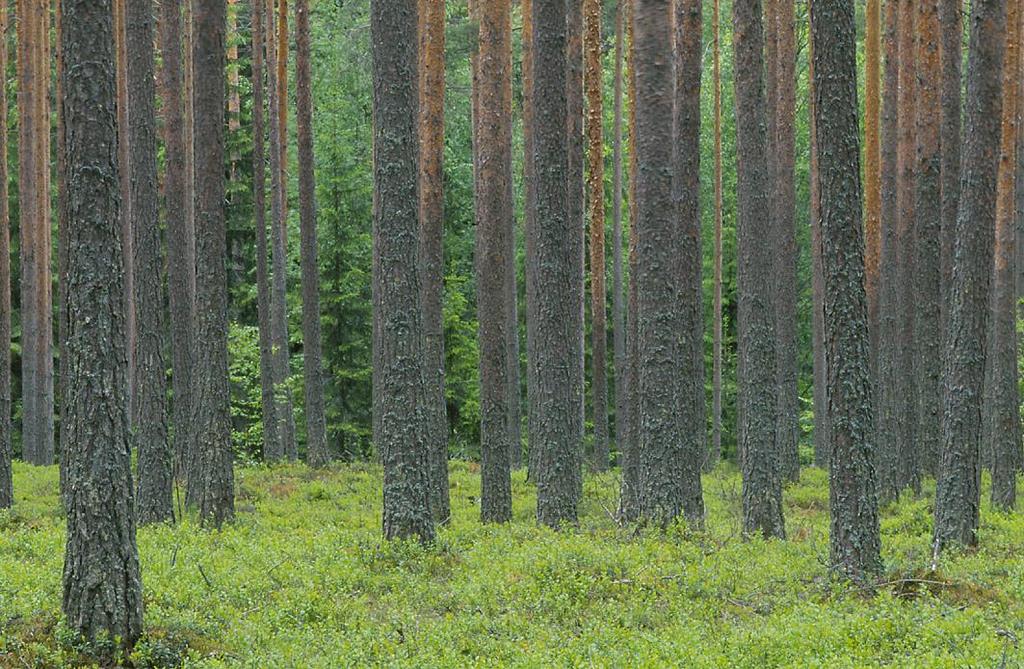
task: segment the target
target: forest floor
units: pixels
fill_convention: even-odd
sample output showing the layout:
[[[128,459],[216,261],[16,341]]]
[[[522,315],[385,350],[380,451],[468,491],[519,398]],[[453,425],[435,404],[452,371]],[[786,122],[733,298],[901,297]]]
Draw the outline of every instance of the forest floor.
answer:
[[[1024,667],[1024,515],[996,514],[983,504],[980,550],[946,556],[931,569],[932,490],[883,508],[882,525],[886,574],[875,598],[829,579],[827,474],[811,468],[785,492],[788,541],[745,540],[739,535],[741,479],[728,465],[703,479],[709,520],[703,533],[677,528],[664,532],[618,527],[612,519],[619,484],[616,473],[587,477],[579,529],[557,533],[535,525],[534,491],[521,472],[514,477],[515,519],[509,526],[484,526],[479,523],[477,467],[454,461],[451,482],[453,518],[431,549],[405,543],[383,544],[380,537],[381,470],[373,464],[337,465],[323,472],[296,465],[238,470],[237,521],[221,531],[203,532],[189,519],[175,526],[150,527],[139,530],[147,632],[131,661],[137,667],[175,666],[202,667],[492,666],[705,667]],[[57,469],[16,465],[17,509],[0,513],[0,667],[59,667],[82,662],[59,625],[64,525],[59,509]]]

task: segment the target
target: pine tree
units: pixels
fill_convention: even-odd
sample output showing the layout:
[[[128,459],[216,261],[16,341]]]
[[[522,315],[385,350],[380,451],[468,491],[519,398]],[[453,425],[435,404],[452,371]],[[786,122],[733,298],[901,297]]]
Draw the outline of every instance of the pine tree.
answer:
[[[615,430],[616,449],[623,455],[627,439],[627,399],[625,385],[627,370],[626,347],[626,298],[623,263],[623,71],[626,0],[617,0],[615,17],[613,155],[613,342],[614,364]]]
[[[875,374],[875,359],[877,354],[879,310],[880,269],[882,239],[881,224],[881,148],[880,144],[881,82],[881,0],[867,0],[865,16],[864,134],[865,138],[864,157],[865,261],[865,284],[868,308],[870,347],[872,358],[872,379]]]
[[[7,134],[6,128],[0,134],[0,509],[9,508],[13,505],[12,459],[13,451],[13,429],[11,417],[12,398],[11,379],[11,279],[10,256],[10,225],[8,203],[8,189]],[[4,48],[0,49],[0,69],[6,82],[7,62],[7,42],[8,8],[5,4],[0,10],[0,35],[3,39]],[[6,86],[0,86],[0,118],[7,118],[8,111]]]
[[[952,252],[959,197],[959,179],[961,132],[961,81],[963,29],[961,15],[964,0],[939,0],[939,20],[941,36],[940,51],[941,71],[941,193],[942,203],[941,244],[942,300],[941,318],[944,332],[948,322],[949,292],[952,276]]]
[[[712,444],[705,463],[705,469],[711,469],[720,461],[722,454],[721,438],[722,432],[723,313],[722,291],[723,269],[723,190],[721,72],[720,21],[720,0],[714,0],[712,25],[713,37],[713,52],[714,148],[714,240],[713,355]]]

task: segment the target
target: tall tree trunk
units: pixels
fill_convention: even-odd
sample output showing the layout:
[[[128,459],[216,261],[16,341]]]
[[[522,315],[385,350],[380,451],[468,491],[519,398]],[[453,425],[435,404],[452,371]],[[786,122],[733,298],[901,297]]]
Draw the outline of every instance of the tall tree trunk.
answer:
[[[605,228],[604,157],[602,77],[601,6],[599,0],[584,0],[585,30],[585,45],[586,127],[588,150],[587,191],[589,195],[591,322],[592,331],[591,382],[594,433],[593,452],[593,465],[598,472],[607,469],[609,458],[606,360],[607,344],[605,269]]]
[[[1001,88],[1006,22],[1006,0],[976,0],[972,5],[960,195],[954,243],[953,279],[943,374],[942,458],[936,493],[934,547],[936,555],[950,544],[976,545],[980,502],[979,464],[981,400],[983,389],[989,290],[994,239],[996,189],[1002,103]]]
[[[712,24],[713,38],[713,79],[714,170],[714,238],[713,337],[712,444],[704,464],[706,471],[714,468],[722,458],[722,394],[723,342],[723,304],[722,300],[723,264],[723,184],[722,139],[721,64],[720,28],[720,0],[714,0]]]
[[[869,343],[872,360],[872,380],[875,375],[878,340],[880,276],[880,267],[882,240],[881,215],[881,140],[880,132],[881,104],[881,0],[867,0],[865,16],[865,74],[864,131],[865,141],[864,152],[865,264],[865,283],[868,311]]]
[[[137,331],[134,280],[133,220],[131,206],[131,195],[133,170],[131,166],[131,138],[129,116],[128,87],[127,0],[114,0],[114,29],[115,33],[118,137],[118,153],[120,164],[120,186],[121,204],[120,215],[124,261],[126,323],[128,375],[129,420],[134,424],[136,413],[135,398]]]
[[[227,346],[228,342],[224,152],[225,134],[225,50],[226,0],[205,0],[194,5],[193,39],[195,145],[203,149],[196,152],[196,302],[203,307],[198,312],[193,353],[194,363],[192,406],[197,453],[196,468],[189,474],[189,499],[198,506],[202,521],[218,526],[234,516],[234,484],[231,436]]]
[[[810,210],[812,273],[812,309],[813,402],[814,422],[814,461],[819,468],[830,468],[831,451],[830,420],[828,412],[828,376],[825,343],[824,306],[825,297],[820,199],[820,171],[817,153],[817,132],[815,118],[815,109],[813,35],[809,35],[808,83],[809,133]]]
[[[541,523],[554,527],[576,523],[580,491],[582,439],[582,281],[582,215],[570,202],[570,160],[567,45],[566,31],[551,28],[567,21],[567,0],[533,3],[532,23],[535,77],[533,82],[534,116],[535,234],[532,263],[535,267],[535,343],[533,347],[536,387],[538,392],[535,446],[538,493],[537,517]]]
[[[417,138],[418,87],[417,66],[417,11],[411,11],[409,0],[371,0],[371,35],[374,89],[374,165],[375,195],[373,287],[378,333],[375,344],[381,349],[374,354],[374,386],[380,388],[373,411],[378,414],[379,446],[384,458],[383,530],[387,539],[416,536],[424,543],[435,537],[430,505],[429,459],[426,417],[422,410],[427,390],[420,281],[417,262],[419,221],[416,208],[409,208],[409,203],[418,201],[419,148]]]
[[[133,266],[139,270],[134,282],[134,301],[137,329],[135,353],[135,415],[133,436],[137,450],[138,468],[137,510],[139,523],[173,521],[173,461],[168,441],[166,368],[163,355],[165,331],[164,260],[158,201],[154,66],[154,6],[152,0],[126,0],[126,49],[131,55],[127,62],[130,164],[132,168],[129,208],[132,216]]]
[[[445,0],[419,0],[419,72],[420,192],[420,249],[422,268],[421,286],[428,361],[427,411],[429,418],[429,457],[431,477],[431,506],[436,522],[446,522],[450,516],[448,473],[448,430],[445,395],[445,356],[443,327],[444,269],[443,245],[444,211],[443,169],[445,121],[444,114],[445,90]]]
[[[615,14],[613,158],[613,338],[615,417],[615,445],[621,459],[624,454],[627,435],[625,378],[627,369],[626,350],[625,286],[623,272],[623,79],[625,0],[617,0]]]
[[[318,467],[326,465],[329,459],[326,437],[326,422],[324,410],[319,288],[318,251],[313,148],[310,50],[309,0],[296,0],[296,111],[299,176],[301,245],[305,406],[307,434],[307,460],[311,466]]]
[[[735,95],[736,106],[738,219],[737,230],[740,362],[741,370],[739,390],[742,420],[740,427],[743,480],[743,524],[745,533],[761,533],[768,538],[785,536],[778,457],[775,447],[775,369],[774,314],[772,294],[772,248],[764,242],[762,227],[772,230],[767,160],[763,41],[760,0],[738,0],[733,4]]]
[[[1019,464],[1021,441],[1017,355],[1015,271],[1016,235],[1015,189],[1023,187],[1015,184],[1020,157],[1016,154],[1018,127],[1018,99],[1020,83],[1020,0],[1007,0],[1007,23],[1005,57],[1002,84],[1002,124],[995,221],[995,245],[991,295],[990,357],[992,374],[992,483],[991,498],[994,507],[1012,511],[1016,503],[1016,480]]]
[[[827,350],[831,447],[830,498],[830,553],[832,567],[856,582],[867,583],[881,571],[879,518],[872,444],[873,428],[872,388],[867,309],[865,289],[857,107],[856,40],[853,3],[848,0],[817,0],[811,7],[811,21],[815,51],[815,125],[819,132],[817,150],[821,177],[820,192],[825,288],[825,323]]]
[[[881,224],[882,236],[879,279],[879,306],[878,339],[876,361],[876,463],[880,499],[893,500],[898,494],[896,467],[898,447],[899,399],[897,395],[902,349],[899,339],[900,328],[899,313],[899,284],[901,268],[904,260],[899,251],[897,232],[899,214],[897,205],[899,112],[899,8],[897,0],[890,0],[885,7],[885,56],[881,140]]]
[[[570,465],[576,501],[582,496],[583,430],[585,423],[585,308],[586,224],[584,115],[585,111],[584,97],[583,16],[583,0],[566,0],[566,26],[568,157],[567,177],[568,181],[568,213],[569,289],[578,317],[579,329],[571,338],[576,350],[575,358],[569,367],[569,385],[574,396],[578,396],[577,409],[580,431],[579,446],[573,451],[574,461]]]
[[[125,348],[125,319],[119,202],[113,17],[110,0],[62,0],[62,82],[65,162],[68,178],[65,230],[69,237],[67,310],[69,330],[66,334],[69,380],[64,417],[68,438],[66,493],[67,539],[63,579],[63,612],[69,629],[91,641],[104,634],[129,650],[142,633],[142,597],[133,503]]]
[[[941,257],[942,284],[941,319],[943,331],[947,328],[952,278],[953,245],[959,198],[959,178],[961,139],[961,73],[963,57],[962,41],[963,37],[962,18],[963,0],[939,0],[939,18],[941,37],[940,51],[941,71],[941,206],[942,210],[941,235]]]
[[[48,98],[49,68],[42,36],[48,34],[48,5],[41,0],[22,0],[18,5],[18,36],[19,198],[22,380],[22,434],[23,456],[30,464],[49,465],[54,459],[53,386],[50,255],[50,222],[48,184],[48,134],[49,127]]]
[[[941,367],[942,363],[941,298],[941,97],[940,29],[937,0],[919,0],[915,32],[917,43],[917,125],[916,129],[917,181],[915,211],[916,243],[913,254],[915,367],[918,404],[916,414],[915,440],[919,466],[926,473],[934,476],[937,471],[941,430]]]
[[[539,297],[536,292],[537,275],[539,270],[536,264],[537,244],[536,212],[537,208],[534,129],[534,70],[533,15],[532,0],[521,0],[522,28],[523,145],[524,149],[523,161],[525,274],[527,366],[527,457],[528,477],[535,482],[539,479],[539,458],[540,454],[538,424],[540,413],[540,392],[536,367],[537,357],[535,351],[537,337],[536,322],[540,312]]]
[[[239,66],[237,17],[238,11],[238,0],[228,0],[227,18],[228,22],[227,31],[227,62],[228,94],[227,113],[228,131],[233,134],[239,132],[241,127],[241,113],[240,80]],[[234,147],[231,151],[230,158],[230,180],[234,182],[237,177],[236,169],[239,158],[238,148]]]
[[[896,413],[898,426],[897,439],[896,483],[898,489],[911,488],[915,493],[920,491],[920,449],[916,439],[918,386],[915,373],[916,341],[914,330],[916,302],[915,298],[916,264],[914,256],[916,236],[915,200],[916,196],[915,141],[916,111],[915,105],[917,76],[915,44],[917,9],[917,0],[898,0],[899,22],[899,64],[897,205],[898,209],[897,244],[899,251],[898,307],[897,314],[899,349],[897,382],[895,396],[897,402]]]
[[[772,201],[775,250],[775,304],[777,347],[777,406],[776,441],[780,459],[782,477],[789,481],[799,481],[798,431],[799,427],[797,348],[797,254],[795,220],[795,66],[796,62],[794,0],[775,0],[776,61],[768,65],[776,70],[775,99],[769,108],[774,109],[776,117],[774,140],[770,144],[773,150],[774,180]]]
[[[477,300],[479,325],[482,480],[481,517],[484,522],[508,522],[511,518],[511,490],[510,465],[511,441],[508,410],[508,396],[512,391],[509,383],[507,351],[513,334],[509,331],[507,277],[513,222],[509,184],[511,180],[511,56],[510,6],[508,0],[482,0],[476,8],[479,25],[479,35],[474,97],[477,102],[474,149],[477,168],[476,193],[476,250]]]
[[[8,150],[6,125],[0,135],[0,509],[12,507],[14,501],[12,476],[13,434],[11,415],[12,399],[11,368],[11,300],[10,227],[8,203]],[[0,68],[6,83],[7,59],[8,14],[9,8],[6,4],[0,8],[0,37],[4,46],[0,50]],[[8,118],[6,85],[0,87],[0,118]]]
[[[271,293],[269,281],[265,191],[266,183],[265,174],[264,81],[265,47],[264,16],[266,8],[262,0],[258,0],[252,4],[252,52],[251,65],[253,96],[252,107],[253,129],[253,183],[254,217],[256,236],[256,273],[260,360],[261,406],[263,418],[263,455],[265,462],[281,458],[279,430],[274,392],[271,326]]]
[[[637,295],[637,236],[638,220],[637,181],[638,173],[637,150],[637,123],[636,110],[637,90],[634,30],[634,6],[631,2],[627,7],[626,19],[629,111],[628,120],[628,129],[630,145],[629,160],[629,288],[627,303],[626,362],[626,377],[624,385],[628,419],[626,431],[627,439],[625,450],[618,515],[624,522],[639,519],[640,509],[640,452],[638,444],[638,423],[639,417],[637,363],[638,358],[637,325],[638,302]]]
[[[170,319],[170,343],[173,401],[172,405],[173,451],[177,476],[183,479],[188,456],[190,434],[191,348],[195,312],[194,293],[194,230],[188,215],[185,131],[186,106],[191,107],[191,99],[183,97],[184,79],[182,68],[182,0],[163,0],[160,4],[160,11],[158,36],[162,62],[160,81],[164,127],[165,166],[163,187],[167,248],[168,293],[170,310],[174,317]]]
[[[287,179],[286,169],[287,151],[287,91],[287,45],[286,0],[278,0],[278,17],[274,20],[274,0],[267,0],[267,49],[269,104],[271,190],[272,196],[270,230],[272,271],[271,276],[271,322],[272,366],[279,444],[275,449],[271,460],[283,458],[294,459],[296,452],[293,408],[288,380],[290,375],[289,346],[287,323]]]

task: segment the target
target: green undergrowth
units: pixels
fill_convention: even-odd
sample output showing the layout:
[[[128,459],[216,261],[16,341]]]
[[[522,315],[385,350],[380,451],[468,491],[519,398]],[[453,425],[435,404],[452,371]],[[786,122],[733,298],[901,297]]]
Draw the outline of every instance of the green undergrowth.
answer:
[[[801,483],[786,489],[787,541],[744,540],[739,533],[741,486],[736,470],[724,466],[703,481],[709,519],[703,532],[676,526],[666,532],[617,526],[613,519],[618,489],[617,473],[587,477],[579,528],[558,533],[535,525],[534,491],[521,472],[514,475],[514,522],[489,527],[479,524],[479,475],[475,465],[453,462],[451,484],[453,519],[429,549],[413,543],[382,543],[380,538],[381,472],[374,464],[337,465],[321,473],[298,465],[238,470],[237,521],[221,531],[201,531],[191,517],[176,525],[139,530],[147,633],[127,663],[137,667],[557,666],[638,667],[1024,667],[1024,635],[1024,516],[997,514],[984,505],[980,550],[946,555],[934,566],[930,554],[932,489],[881,510],[886,573],[875,597],[828,577],[828,476],[818,469],[805,469]],[[64,529],[59,510],[57,470],[16,465],[17,506],[13,512],[0,512],[0,667],[58,667],[87,663],[98,649],[75,645],[59,623]]]

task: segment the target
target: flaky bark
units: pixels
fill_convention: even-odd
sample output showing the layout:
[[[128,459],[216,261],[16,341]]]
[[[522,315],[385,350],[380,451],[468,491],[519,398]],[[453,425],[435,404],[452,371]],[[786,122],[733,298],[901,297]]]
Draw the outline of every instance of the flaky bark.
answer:
[[[742,422],[740,426],[743,481],[743,524],[745,533],[762,533],[765,537],[783,537],[785,533],[778,456],[775,446],[775,353],[771,247],[763,241],[772,227],[769,195],[764,87],[763,36],[760,0],[737,0],[733,5],[735,91],[737,146],[737,178],[738,328],[741,374],[739,387]]]
[[[626,298],[623,271],[623,87],[624,31],[625,0],[617,0],[615,16],[613,156],[613,339],[615,418],[615,445],[621,457],[624,453],[627,432],[626,425],[627,401],[625,389],[625,379],[627,366],[626,353],[626,329],[625,306]]]
[[[875,367],[874,360],[877,350],[878,332],[881,247],[882,243],[881,220],[881,147],[880,143],[881,85],[881,0],[867,0],[865,15],[865,36],[864,51],[865,55],[864,114],[864,173],[865,283],[868,311],[868,319],[873,378]]]
[[[713,330],[712,435],[711,448],[706,457],[705,469],[709,470],[715,467],[721,459],[722,417],[723,317],[722,287],[723,275],[723,247],[722,243],[723,213],[722,118],[721,86],[720,7],[720,0],[714,0],[712,23],[713,47],[713,83],[714,167],[714,243]]]
[[[109,0],[62,0],[62,104],[68,203],[62,210],[68,218],[62,228],[69,236],[67,311],[69,330],[66,334],[69,378],[63,417],[68,431],[65,499],[67,519],[67,538],[63,580],[63,612],[68,628],[90,641],[104,634],[129,650],[142,633],[142,597],[133,503],[125,348],[125,320],[119,198],[115,88],[115,60],[111,4]]]
[[[580,492],[582,440],[582,288],[582,213],[570,203],[569,183],[577,183],[569,172],[568,93],[567,32],[550,28],[565,23],[569,4],[564,0],[533,3],[532,8],[534,79],[533,83],[534,117],[535,235],[533,253],[536,273],[534,285],[535,344],[533,348],[538,414],[534,425],[538,495],[537,517],[541,523],[555,527],[576,522]]]
[[[510,182],[511,178],[511,50],[510,6],[508,0],[484,0],[478,4],[479,35],[474,97],[477,101],[475,143],[477,171],[476,190],[476,245],[475,255],[479,327],[481,430],[481,517],[484,522],[508,522],[511,518],[512,506],[510,468],[511,438],[507,404],[509,394],[514,392],[509,383],[508,350],[513,333],[509,330],[507,279],[513,224]]]
[[[8,157],[7,132],[0,132],[0,509],[13,506],[12,457],[13,453],[11,412],[12,402],[11,375],[11,284],[10,251],[10,227],[8,203]],[[0,37],[3,41],[4,48],[0,49],[0,72],[7,72],[7,49],[8,7],[5,3],[0,9]],[[6,119],[8,111],[6,86],[0,86],[0,118]]]
[[[1003,98],[1001,142],[996,199],[994,264],[991,293],[990,359],[992,388],[991,397],[992,502],[994,507],[1013,511],[1016,501],[1016,481],[1020,460],[1021,438],[1017,354],[1015,274],[1016,238],[1017,233],[1015,204],[1016,188],[1024,187],[1015,184],[1019,158],[1017,154],[1018,112],[1018,99],[1020,83],[1020,0],[1008,0],[1005,58],[1002,85]]]
[[[193,44],[195,128],[195,145],[203,148],[195,154],[196,184],[196,300],[199,305],[193,352],[194,366],[192,404],[193,422],[196,433],[196,466],[189,476],[189,501],[198,507],[203,522],[218,526],[234,516],[234,481],[231,436],[227,346],[228,342],[224,153],[225,133],[225,50],[226,0],[208,0],[195,3],[193,16],[194,34]]]
[[[816,466],[826,468],[830,467],[831,447],[830,425],[828,413],[828,383],[824,325],[824,304],[825,296],[823,266],[822,230],[820,212],[820,173],[817,150],[817,133],[815,119],[815,103],[813,49],[813,35],[808,38],[809,58],[808,98],[810,155],[809,160],[809,199],[811,235],[812,281],[812,309],[813,402],[814,422],[814,459]]]
[[[593,464],[596,470],[601,471],[607,468],[609,459],[607,381],[606,369],[607,337],[606,328],[605,243],[604,142],[603,134],[601,8],[599,0],[584,0],[585,32],[585,63],[587,159],[587,185],[590,234],[589,241],[591,326],[592,330],[591,385],[594,433],[593,452]]]
[[[417,13],[411,0],[373,0],[371,4],[371,33],[374,91],[374,176],[375,188],[373,288],[378,333],[374,358],[375,413],[378,417],[378,445],[384,460],[383,528],[385,539],[415,537],[426,543],[435,537],[430,505],[429,453],[426,432],[428,427],[423,409],[426,391],[422,296],[418,266],[418,209],[408,205],[418,201],[419,150],[417,133],[418,79],[414,74],[418,64]]]
[[[585,337],[584,333],[586,244],[585,165],[584,119],[585,111],[584,97],[583,16],[583,0],[566,0],[566,53],[567,67],[566,84],[568,139],[568,167],[565,174],[568,180],[568,233],[569,272],[567,284],[575,310],[579,312],[579,332],[571,338],[576,349],[575,358],[568,367],[571,392],[579,395],[578,420],[582,430],[585,423]],[[576,500],[582,496],[583,437],[581,432],[579,447],[574,453],[575,460],[570,467]]]
[[[941,238],[942,306],[941,315],[943,332],[948,321],[949,291],[952,275],[952,252],[959,197],[959,177],[961,138],[961,92],[962,46],[963,32],[961,15],[964,0],[939,0],[939,19],[941,36],[940,57],[942,74],[941,93],[941,187],[942,209]]]
[[[126,319],[126,338],[128,369],[129,420],[134,423],[135,413],[135,359],[137,343],[137,333],[134,279],[134,244],[131,191],[133,170],[131,163],[131,134],[129,130],[127,18],[127,0],[114,0],[113,6],[116,64],[118,146],[121,207],[120,214],[122,233]]]
[[[130,208],[132,217],[133,265],[138,271],[133,285],[136,314],[135,367],[134,438],[138,461],[137,513],[140,524],[173,520],[173,460],[168,440],[166,367],[164,359],[165,312],[163,239],[160,226],[157,175],[157,140],[155,106],[154,6],[152,0],[126,0],[126,48],[129,54],[127,66],[130,164],[132,168]]]
[[[830,494],[830,551],[832,568],[857,582],[868,582],[881,571],[879,519],[874,467],[871,368],[869,347],[868,314],[864,284],[864,236],[862,229],[854,8],[850,0],[816,0],[811,7],[815,68],[815,120],[820,176],[820,198],[825,288],[825,336],[827,347],[831,449]]]
[[[980,423],[988,317],[988,294],[992,264],[1000,125],[1002,107],[1001,84],[1006,31],[1005,0],[976,0],[971,7],[971,26],[959,203],[954,244],[953,278],[943,374],[942,457],[936,493],[934,547],[936,554],[951,544],[976,545],[980,503],[979,456],[981,428]]]
[[[444,114],[445,90],[445,0],[419,0],[420,148],[420,251],[422,267],[422,297],[428,361],[427,411],[429,418],[428,430],[431,479],[431,508],[437,522],[446,522],[450,515],[448,475],[448,429],[445,398],[445,357],[443,325],[444,271],[443,242],[444,214],[443,165],[445,121]]]

